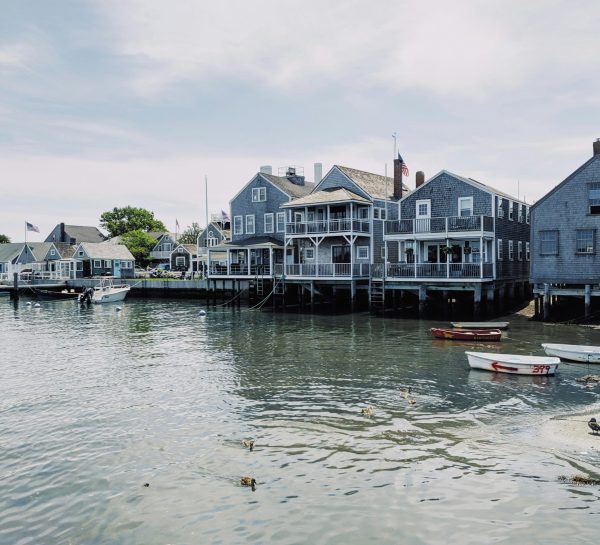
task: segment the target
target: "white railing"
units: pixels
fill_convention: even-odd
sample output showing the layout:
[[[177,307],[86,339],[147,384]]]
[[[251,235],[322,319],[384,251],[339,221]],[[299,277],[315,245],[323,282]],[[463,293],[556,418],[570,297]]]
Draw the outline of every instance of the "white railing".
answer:
[[[289,264],[285,266],[285,276],[294,277],[332,278],[345,278],[368,277],[370,273],[370,264],[329,263],[313,264]]]
[[[170,258],[172,251],[151,251],[149,255],[153,259],[166,259]]]
[[[493,277],[493,263],[388,263],[386,274],[388,278],[443,278],[447,279],[484,278],[488,279]]]
[[[296,222],[286,223],[286,235],[310,234],[351,232],[370,233],[370,225],[369,221],[349,218],[340,218],[342,219],[325,220],[306,222]]]
[[[476,216],[461,216],[441,217],[410,219],[392,220],[386,221],[385,231],[385,235],[426,233],[447,234],[461,232],[494,232],[494,217],[483,215]]]

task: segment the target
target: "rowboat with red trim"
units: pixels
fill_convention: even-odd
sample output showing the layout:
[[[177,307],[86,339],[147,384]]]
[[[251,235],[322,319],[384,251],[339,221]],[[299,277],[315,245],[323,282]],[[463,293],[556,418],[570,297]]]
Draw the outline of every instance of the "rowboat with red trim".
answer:
[[[501,373],[528,375],[552,375],[556,373],[560,360],[559,358],[543,356],[530,356],[510,354],[487,353],[477,352],[465,352],[468,358],[468,362],[471,368],[480,369]]]
[[[502,334],[500,330],[496,329],[484,329],[478,330],[476,329],[466,330],[448,329],[440,328],[431,328],[430,330],[433,336],[438,339],[465,341],[500,341]]]

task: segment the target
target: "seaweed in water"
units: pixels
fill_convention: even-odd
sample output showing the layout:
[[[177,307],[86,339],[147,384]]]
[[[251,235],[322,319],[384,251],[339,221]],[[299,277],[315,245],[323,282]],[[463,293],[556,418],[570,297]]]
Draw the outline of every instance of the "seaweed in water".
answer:
[[[572,476],[560,475],[558,478],[559,481],[577,485],[589,485],[600,486],[600,479],[595,479],[583,474],[577,474]]]

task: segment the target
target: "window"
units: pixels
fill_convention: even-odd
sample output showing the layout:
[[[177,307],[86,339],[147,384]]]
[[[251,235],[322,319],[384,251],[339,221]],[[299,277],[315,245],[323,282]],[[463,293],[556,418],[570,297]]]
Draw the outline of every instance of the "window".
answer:
[[[246,218],[246,234],[254,234],[255,232],[255,216],[253,215],[246,215],[245,220]]]
[[[132,262],[130,261],[121,261],[121,266],[122,268],[131,269],[132,267]]]
[[[182,247],[178,247],[177,250],[177,252],[181,254],[185,252],[185,249]]]
[[[274,214],[272,213],[268,213],[264,215],[264,232],[267,233],[273,233],[274,231]]]
[[[78,253],[79,256],[82,257],[84,256],[84,253],[81,249]]]
[[[381,248],[381,258],[385,260],[386,258],[386,248],[387,247],[383,246]]]
[[[513,220],[513,216],[514,210],[513,203],[510,201],[508,201],[508,217],[509,221],[511,221]]]
[[[266,187],[258,187],[252,189],[252,202],[262,202],[266,201]]]
[[[508,242],[508,255],[509,261],[513,261],[514,259],[514,249],[513,242],[514,241],[510,240]]]
[[[369,208],[365,207],[362,207],[358,208],[358,218],[362,220],[368,220],[369,218]]]
[[[111,260],[104,260],[104,268],[110,268],[112,267],[112,263]]]
[[[499,260],[503,260],[503,248],[502,239],[498,239],[497,242],[497,259]]]
[[[308,224],[314,222],[314,211],[307,211],[306,216]]]
[[[304,252],[305,259],[310,260],[314,259],[314,248],[306,248],[305,247]]]
[[[375,207],[373,210],[373,219],[378,219],[385,220],[386,218],[386,212],[385,208]]]
[[[175,260],[176,267],[185,267],[186,263],[186,261],[185,256],[177,256]]]
[[[498,218],[502,218],[504,217],[503,200],[503,199],[499,197],[498,200],[498,207],[497,214]]]
[[[523,222],[523,212],[522,214],[523,209],[522,205],[518,204],[517,203],[518,215],[518,222],[521,223]]]
[[[589,214],[596,215],[600,215],[600,182],[593,182],[588,185],[589,211]]]
[[[369,259],[369,246],[358,246],[357,249],[357,259]]]
[[[76,271],[83,271],[83,262],[81,261],[77,261],[76,264]]]
[[[213,247],[218,245],[218,238],[209,236],[207,239],[207,246],[209,247]],[[210,233],[209,234],[210,236]]]
[[[94,260],[93,263],[93,267],[96,268],[101,268],[102,266],[102,261],[100,260]]]
[[[526,261],[530,261],[530,244],[531,243],[527,242],[525,244],[525,257]]]
[[[530,222],[530,211],[529,207],[526,206],[525,209],[525,220],[528,225]]]
[[[285,232],[285,212],[280,212],[278,213],[277,214],[277,232]]]
[[[166,251],[170,252],[172,249],[172,245],[171,243],[168,243],[164,244],[164,251]]]
[[[576,254],[595,254],[594,233],[594,229],[578,229],[576,237]]]
[[[460,197],[458,200],[458,216],[473,216],[473,196],[469,197]]]
[[[431,213],[430,209],[431,201],[429,200],[416,200],[416,218],[430,218]]]
[[[544,231],[540,231],[540,255],[558,255],[559,251],[558,242],[558,230],[548,230]]]
[[[50,250],[50,255],[53,256],[55,256],[55,250],[53,249]]]
[[[522,241],[518,241],[517,246],[517,259],[522,262],[523,258],[522,245]]]
[[[239,235],[243,234],[243,218],[240,214],[240,216],[234,216],[234,233],[235,235]]]

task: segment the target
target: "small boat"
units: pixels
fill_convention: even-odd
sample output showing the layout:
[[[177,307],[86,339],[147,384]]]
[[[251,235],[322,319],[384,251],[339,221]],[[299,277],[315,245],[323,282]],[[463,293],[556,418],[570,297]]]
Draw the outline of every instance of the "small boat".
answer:
[[[36,298],[40,300],[74,300],[79,297],[79,293],[76,293],[73,291],[64,290],[60,291],[55,291],[36,288],[31,287],[31,291],[35,294]]]
[[[116,302],[124,300],[128,294],[131,288],[128,284],[120,285],[115,285],[112,280],[112,278],[102,278],[98,285],[94,287],[88,299],[89,289],[84,291],[79,298],[79,301],[83,303],[87,299],[96,304]]]
[[[525,375],[554,375],[557,369],[561,359],[555,357],[535,356],[530,356],[509,354],[472,352],[465,352],[468,358],[468,362],[471,368],[487,370],[494,372]]]
[[[542,346],[546,354],[550,356],[555,356],[559,358],[577,362],[592,363],[600,363],[600,347],[596,346],[573,345],[567,344],[558,344],[544,343]]]
[[[451,322],[452,328],[465,329],[500,329],[500,330],[508,328],[509,322]]]
[[[500,341],[502,333],[499,329],[471,329],[467,330],[455,329],[431,328],[430,330],[433,336],[438,339],[444,339],[464,341]]]

